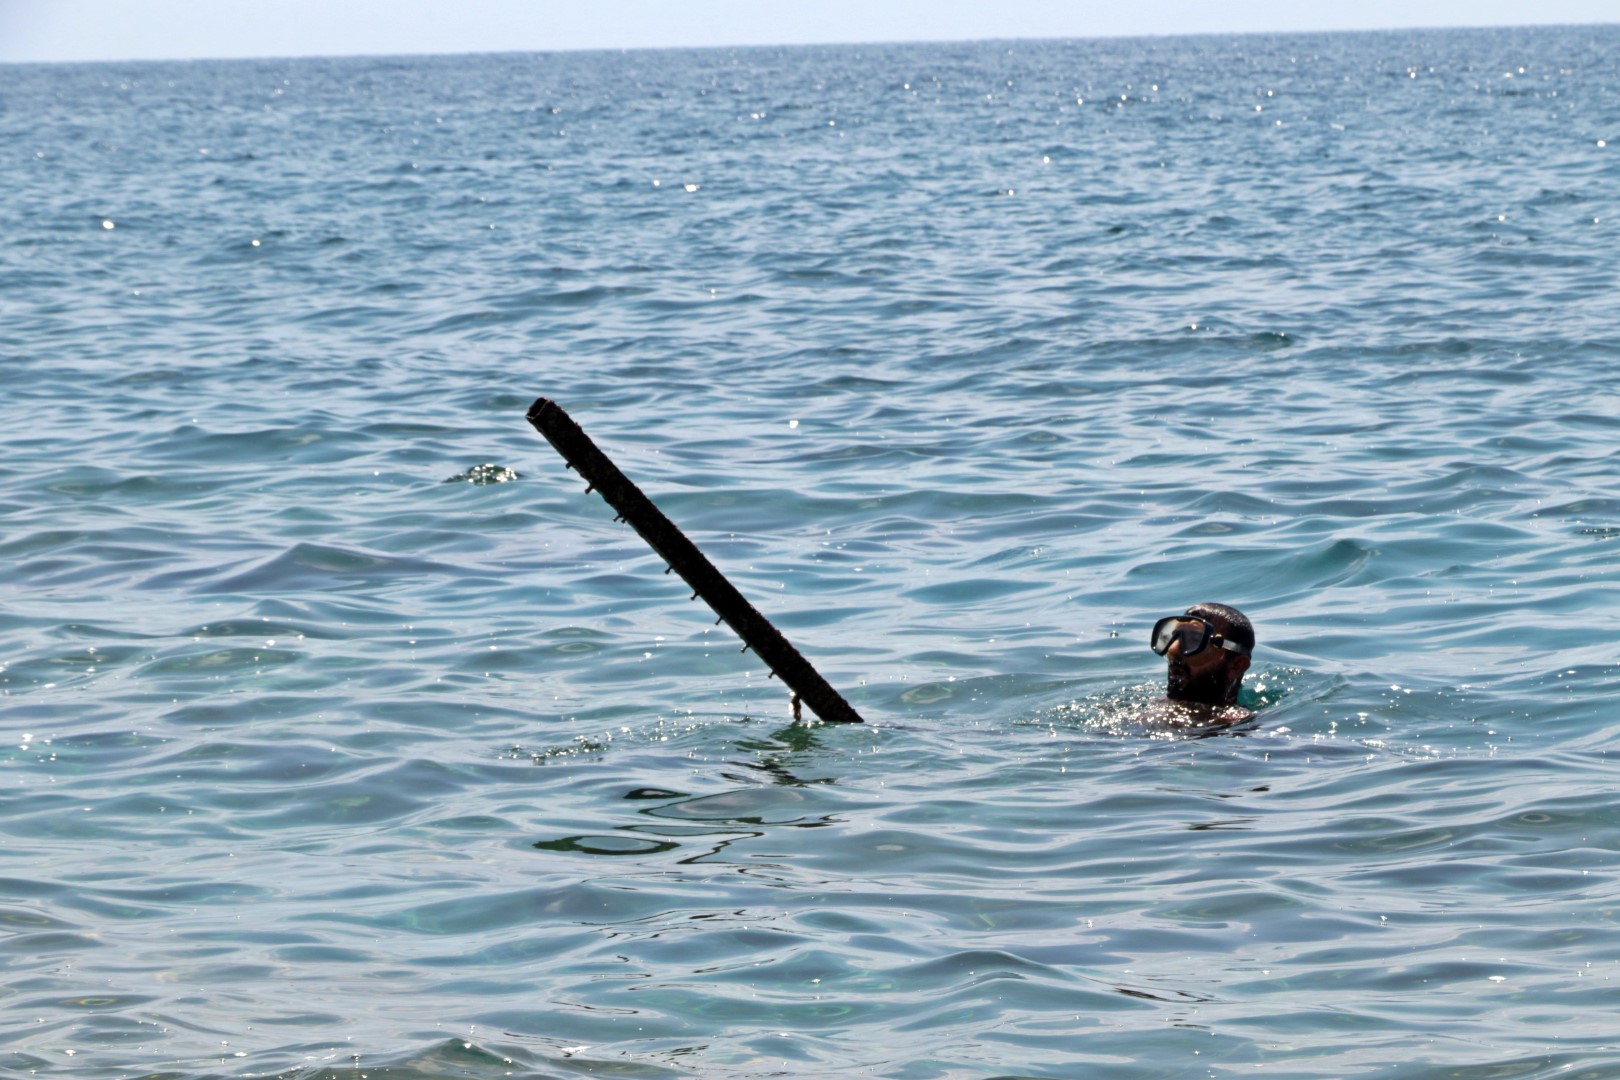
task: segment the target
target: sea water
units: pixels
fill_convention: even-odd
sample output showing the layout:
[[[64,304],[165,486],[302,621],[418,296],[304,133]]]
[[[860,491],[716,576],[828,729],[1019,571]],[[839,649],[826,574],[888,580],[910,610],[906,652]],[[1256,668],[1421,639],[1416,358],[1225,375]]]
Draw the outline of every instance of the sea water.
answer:
[[[619,1077],[1611,1077],[1620,1075],[1620,568],[1620,27],[1616,28],[0,67],[0,1073],[94,1078]],[[535,397],[554,397],[869,720],[861,727],[791,725],[788,694],[524,421]],[[1244,696],[1257,722],[1211,739],[1137,723],[1164,680],[1146,637],[1155,618],[1210,599],[1245,609],[1260,637]]]

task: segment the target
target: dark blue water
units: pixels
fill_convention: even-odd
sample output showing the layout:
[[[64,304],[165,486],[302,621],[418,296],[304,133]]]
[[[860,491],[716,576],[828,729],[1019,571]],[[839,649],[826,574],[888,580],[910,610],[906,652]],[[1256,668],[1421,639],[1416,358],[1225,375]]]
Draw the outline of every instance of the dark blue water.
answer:
[[[0,1072],[97,1078],[622,1076],[1605,1077],[1620,1075],[1620,668],[1620,424],[1620,28],[0,68]],[[860,728],[791,726],[786,693],[523,421],[536,396],[555,397],[873,723]],[[1259,627],[1247,728],[1203,740],[1137,722],[1163,685],[1146,633],[1156,617],[1208,599],[1241,606]]]

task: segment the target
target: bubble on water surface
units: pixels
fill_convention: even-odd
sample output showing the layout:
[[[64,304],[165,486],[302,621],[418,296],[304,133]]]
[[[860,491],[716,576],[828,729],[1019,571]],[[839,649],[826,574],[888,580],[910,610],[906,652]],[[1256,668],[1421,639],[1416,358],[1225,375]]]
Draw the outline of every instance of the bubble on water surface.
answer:
[[[476,485],[485,485],[503,483],[520,479],[520,474],[510,468],[488,463],[474,466],[463,472],[446,479],[444,483],[466,482]]]

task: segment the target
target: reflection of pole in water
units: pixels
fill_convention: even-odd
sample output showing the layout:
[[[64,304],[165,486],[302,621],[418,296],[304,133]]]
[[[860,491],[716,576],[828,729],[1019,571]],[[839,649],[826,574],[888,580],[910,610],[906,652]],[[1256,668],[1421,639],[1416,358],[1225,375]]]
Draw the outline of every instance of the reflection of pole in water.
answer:
[[[752,606],[682,532],[613,464],[573,419],[560,406],[546,398],[538,398],[530,408],[526,418],[588,483],[587,493],[594,490],[689,584],[695,599],[702,598],[740,637],[794,693],[795,715],[801,698],[824,722],[860,723],[863,719],[770,622]]]

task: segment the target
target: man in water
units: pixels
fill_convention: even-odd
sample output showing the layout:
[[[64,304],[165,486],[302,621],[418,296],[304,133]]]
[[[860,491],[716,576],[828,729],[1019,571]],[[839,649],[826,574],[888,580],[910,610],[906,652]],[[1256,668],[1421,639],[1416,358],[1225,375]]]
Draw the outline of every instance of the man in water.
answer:
[[[1152,629],[1151,644],[1154,652],[1166,658],[1168,666],[1167,699],[1187,712],[1187,719],[1228,724],[1249,719],[1253,713],[1236,704],[1243,677],[1250,665],[1256,635],[1249,619],[1236,609],[1223,604],[1201,603],[1188,608],[1184,615],[1161,618]]]

